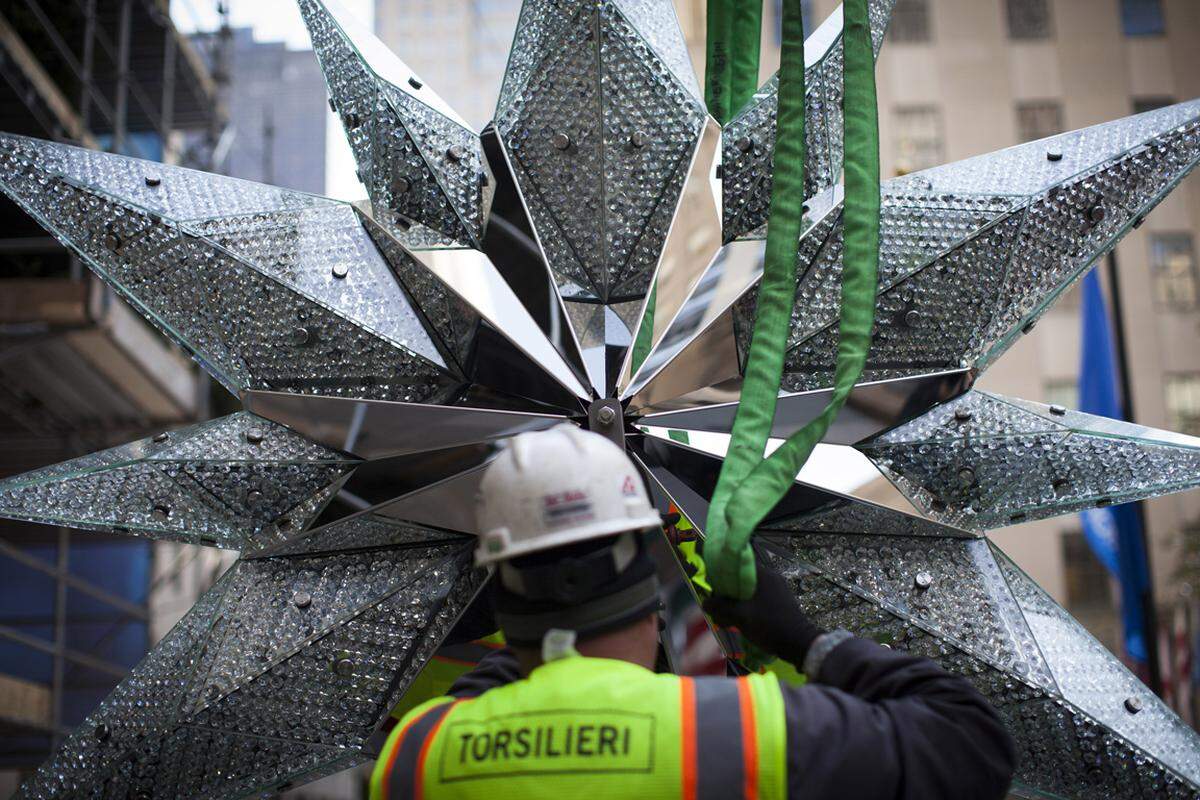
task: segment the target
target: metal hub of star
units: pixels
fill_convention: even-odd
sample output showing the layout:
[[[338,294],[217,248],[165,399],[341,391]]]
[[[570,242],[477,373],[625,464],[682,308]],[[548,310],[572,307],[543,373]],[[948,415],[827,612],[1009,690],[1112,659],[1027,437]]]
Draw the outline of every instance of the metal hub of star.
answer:
[[[24,787],[19,797],[236,797],[294,786],[366,760],[391,709],[471,604],[488,577],[471,566],[474,491],[499,438],[568,420],[603,432],[629,449],[661,508],[677,507],[701,533],[721,459],[649,430],[729,431],[746,356],[769,210],[777,83],[770,81],[724,129],[709,117],[669,0],[524,0],[493,123],[477,134],[396,57],[342,12],[315,0],[299,0],[337,112],[343,122],[370,200],[353,205],[283,189],[10,135],[0,135],[0,187],[244,403],[242,412],[10,479],[0,485],[0,514],[21,519],[236,549],[242,556]],[[969,678],[999,710],[1019,744],[1018,793],[1054,797],[1193,797],[1200,791],[1200,739],[986,538],[988,528],[1186,489],[1200,483],[1200,440],[971,389],[974,380],[1200,160],[1200,102],[1190,102],[891,180],[882,185],[881,277],[867,373],[825,441],[857,447],[923,512],[909,515],[798,481],[756,535],[814,618],[928,657]],[[807,41],[807,217],[775,436],[795,431],[825,406],[835,366],[841,256],[841,16],[836,12]],[[873,42],[880,47],[893,0],[872,0]],[[362,511],[330,520],[327,505],[336,494],[362,499]]]

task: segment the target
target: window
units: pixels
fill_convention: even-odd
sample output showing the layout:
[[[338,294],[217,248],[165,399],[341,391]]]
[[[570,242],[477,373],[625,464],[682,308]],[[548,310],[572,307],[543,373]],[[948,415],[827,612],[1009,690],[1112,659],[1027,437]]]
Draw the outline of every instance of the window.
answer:
[[[1020,40],[1044,39],[1052,36],[1052,24],[1048,0],[1006,0],[1006,13],[1010,38]]]
[[[1196,308],[1199,294],[1196,257],[1192,234],[1185,232],[1171,233],[1155,233],[1150,236],[1151,268],[1155,298],[1160,307],[1181,311],[1190,311]]]
[[[897,109],[895,113],[896,125],[896,173],[901,175],[939,165],[944,162],[941,114],[938,109],[931,107],[908,107]]]
[[[1145,113],[1174,104],[1175,100],[1171,97],[1159,96],[1147,97],[1134,98],[1133,103],[1133,109],[1135,114]]]
[[[1128,36],[1163,35],[1165,28],[1165,24],[1161,0],[1121,0],[1121,16],[1123,31]]]
[[[1020,102],[1017,106],[1018,137],[1021,142],[1028,142],[1052,136],[1063,132],[1062,107],[1060,103],[1051,101]]]
[[[1170,430],[1194,436],[1200,435],[1200,373],[1182,373],[1166,376],[1165,397],[1168,419],[1168,426]]]
[[[1043,393],[1045,403],[1051,405],[1060,405],[1069,409],[1078,409],[1078,381],[1073,378],[1063,378],[1046,380]]]
[[[891,21],[888,31],[890,38],[895,42],[930,42],[930,24],[927,0],[897,0],[892,13]]]

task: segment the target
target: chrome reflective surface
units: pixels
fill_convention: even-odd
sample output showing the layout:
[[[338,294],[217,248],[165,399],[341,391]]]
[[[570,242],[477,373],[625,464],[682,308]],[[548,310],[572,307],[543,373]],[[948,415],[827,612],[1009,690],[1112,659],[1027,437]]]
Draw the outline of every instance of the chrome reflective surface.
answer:
[[[397,403],[292,395],[283,393],[249,392],[242,398],[246,408],[263,417],[287,426],[310,439],[369,460],[377,460],[405,454],[437,450],[503,438],[523,431],[547,428],[565,420],[564,416],[521,413],[490,409]]]

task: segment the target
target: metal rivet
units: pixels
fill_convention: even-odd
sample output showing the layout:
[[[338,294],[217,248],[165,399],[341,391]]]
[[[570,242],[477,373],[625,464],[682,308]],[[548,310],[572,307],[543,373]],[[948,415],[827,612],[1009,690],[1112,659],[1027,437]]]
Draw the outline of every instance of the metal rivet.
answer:
[[[423,83],[414,76],[409,78],[408,82],[411,87],[415,89],[420,89],[423,87]]]
[[[1125,699],[1124,704],[1125,710],[1131,714],[1135,714],[1139,712],[1143,709],[1143,704],[1140,698],[1131,696]]]
[[[292,342],[296,345],[303,345],[309,342],[310,336],[309,332],[305,327],[299,326],[294,328],[291,335]]]
[[[346,127],[353,128],[358,128],[361,123],[361,119],[358,114],[350,113],[344,116],[344,123]]]
[[[558,132],[552,138],[552,146],[559,150],[565,150],[569,148],[571,144],[571,139],[566,133]]]
[[[1106,209],[1101,205],[1098,204],[1089,208],[1087,214],[1088,220],[1094,224],[1098,224],[1106,218]]]
[[[1023,512],[1015,512],[1010,515],[1009,520],[1014,523],[1023,521],[1026,517],[1026,514]]]
[[[958,472],[959,482],[965,486],[969,486],[975,483],[976,476],[974,470],[968,467],[963,467]]]
[[[1032,332],[1035,328],[1038,320],[1032,320],[1021,328],[1022,334],[1027,335]]]
[[[333,99],[329,98],[327,102],[329,107],[330,111],[336,114],[337,112]]]
[[[333,669],[336,674],[341,677],[348,677],[353,674],[354,666],[354,662],[348,657],[340,657],[333,663]]]
[[[965,422],[970,420],[973,415],[971,409],[965,407],[961,407],[955,410],[954,415],[955,419],[960,422]]]
[[[748,152],[753,146],[753,141],[748,137],[743,137],[738,139],[735,143],[737,149],[742,152]]]
[[[170,507],[164,504],[156,504],[153,508],[152,513],[156,520],[163,521],[169,519],[171,512]]]
[[[456,144],[449,147],[446,152],[446,157],[453,162],[461,161],[467,155],[465,150],[460,144]]]
[[[933,582],[933,577],[929,572],[922,571],[917,574],[914,579],[914,587],[923,591],[929,589]]]
[[[245,433],[245,437],[246,441],[252,444],[257,444],[261,443],[264,437],[264,433],[262,429],[257,427],[251,427]]]
[[[111,736],[111,729],[107,724],[101,723],[96,726],[94,730],[94,735],[97,740],[101,742],[107,741]]]
[[[247,504],[252,505],[256,505],[262,502],[264,496],[262,491],[258,489],[252,489],[248,491],[247,490],[246,499]]]
[[[310,593],[305,591],[297,591],[293,596],[292,601],[295,606],[302,609],[310,606],[311,604],[312,598]]]
[[[910,310],[904,313],[903,320],[904,324],[909,327],[915,327],[920,324],[922,317],[919,311],[914,310]]]
[[[597,419],[601,424],[608,425],[612,424],[616,418],[616,412],[611,406],[604,406],[597,411]]]
[[[717,180],[723,180],[724,176],[724,164],[717,164],[715,171],[715,176]]]
[[[1054,415],[1059,415],[1057,416],[1065,415],[1067,411],[1066,407],[1060,404],[1051,404],[1049,407],[1049,412]]]
[[[347,277],[349,269],[348,265],[344,263],[338,263],[332,267],[331,272],[334,278],[343,279]]]
[[[161,183],[161,177],[155,174],[150,174],[145,176],[144,181],[146,186],[151,187],[158,187]]]
[[[104,245],[109,251],[114,253],[118,251],[122,243],[121,237],[116,232],[109,230],[104,236]]]
[[[405,177],[401,176],[394,179],[392,186],[392,192],[395,194],[406,194],[411,188],[411,182]]]
[[[1132,228],[1137,229],[1141,227],[1145,220],[1145,216],[1139,216],[1132,222]]]
[[[635,148],[642,148],[648,143],[649,137],[644,131],[638,130],[631,135],[629,141],[631,146]]]
[[[1047,151],[1046,156],[1048,161],[1055,162],[1062,160],[1063,155],[1061,151],[1051,149]]]
[[[160,432],[154,436],[152,441],[156,443],[162,443],[168,441],[170,437],[167,432]]]
[[[1070,486],[1070,480],[1063,478],[1052,481],[1052,487],[1058,497],[1066,494]]]

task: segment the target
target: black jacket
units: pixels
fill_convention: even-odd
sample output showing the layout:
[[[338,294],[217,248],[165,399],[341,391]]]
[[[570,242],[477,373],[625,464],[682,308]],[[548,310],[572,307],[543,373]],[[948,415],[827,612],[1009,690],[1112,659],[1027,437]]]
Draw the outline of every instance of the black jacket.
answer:
[[[823,661],[817,681],[798,687],[781,684],[786,709],[789,799],[804,800],[995,800],[1005,796],[1013,773],[1015,756],[1012,741],[992,707],[965,679],[951,674],[929,660],[900,653],[862,639],[849,639],[834,649]],[[518,662],[509,649],[490,654],[452,686],[449,695],[470,697],[521,678]]]

